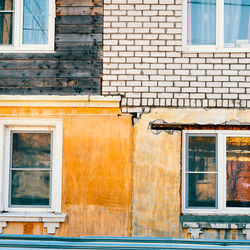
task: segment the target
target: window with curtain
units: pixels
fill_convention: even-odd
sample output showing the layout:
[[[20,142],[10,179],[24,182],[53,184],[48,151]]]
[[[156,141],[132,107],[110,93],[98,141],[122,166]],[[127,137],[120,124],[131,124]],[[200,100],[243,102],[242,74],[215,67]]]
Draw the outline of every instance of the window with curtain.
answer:
[[[229,48],[238,49],[250,48],[250,0],[186,0],[184,4],[186,11],[186,26],[184,34],[184,46],[187,48],[203,48],[207,47],[219,49],[225,49]]]
[[[49,18],[48,20],[49,12],[49,0],[23,0],[23,36],[22,43],[25,44],[48,44],[48,30]]]
[[[246,214],[250,212],[250,133],[246,131],[230,131],[220,130],[216,131],[196,130],[184,131],[184,139],[183,143],[184,147],[183,164],[184,162],[183,181],[183,212],[206,213],[237,213]]]
[[[54,32],[55,4],[55,0],[0,0],[0,50],[6,51],[33,50],[41,51],[46,50],[53,50],[54,46]]]

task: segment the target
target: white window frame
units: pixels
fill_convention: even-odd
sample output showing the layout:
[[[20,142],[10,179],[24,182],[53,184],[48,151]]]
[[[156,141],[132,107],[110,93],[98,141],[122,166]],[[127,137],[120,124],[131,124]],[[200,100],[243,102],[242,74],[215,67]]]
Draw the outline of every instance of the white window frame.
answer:
[[[183,0],[182,11],[182,51],[185,52],[191,53],[202,52],[206,53],[207,52],[250,52],[250,45],[249,47],[239,48],[225,48],[224,45],[224,0],[216,0],[216,45],[202,45],[198,46],[188,45],[187,42],[187,17],[188,19],[187,10],[187,0]]]
[[[62,181],[62,124],[61,120],[39,119],[32,119],[22,120],[19,119],[15,120],[0,120],[0,176],[3,176],[0,179],[0,206],[1,212],[16,213],[16,212],[35,213],[61,213],[61,203]],[[11,146],[10,143],[11,131],[36,132],[52,132],[52,144],[51,167],[51,180],[50,207],[20,207],[9,207],[9,188],[10,182],[9,178],[10,158],[10,150]]]
[[[182,153],[182,162],[183,166],[182,177],[182,210],[183,214],[214,214],[218,215],[241,214],[250,215],[250,208],[246,208],[242,207],[238,208],[232,207],[233,208],[226,207],[226,137],[230,136],[237,137],[250,137],[250,131],[222,130],[183,130]],[[186,153],[187,149],[186,140],[188,134],[199,135],[201,136],[216,135],[217,139],[217,146],[216,144],[217,151],[216,155],[217,169],[218,174],[217,177],[217,185],[218,189],[216,190],[217,194],[217,208],[205,209],[207,208],[187,208],[186,204],[187,200],[186,185],[186,165],[187,167],[186,158]]]
[[[48,36],[48,44],[22,44],[22,38],[23,16],[23,0],[13,0],[13,25],[12,30],[13,28],[13,33],[12,44],[10,44],[0,45],[0,53],[4,53],[8,52],[13,53],[23,53],[21,52],[40,53],[53,52],[54,50],[55,25],[55,20],[56,14],[55,7],[56,9],[55,0],[49,0],[49,22],[48,29],[49,27]]]

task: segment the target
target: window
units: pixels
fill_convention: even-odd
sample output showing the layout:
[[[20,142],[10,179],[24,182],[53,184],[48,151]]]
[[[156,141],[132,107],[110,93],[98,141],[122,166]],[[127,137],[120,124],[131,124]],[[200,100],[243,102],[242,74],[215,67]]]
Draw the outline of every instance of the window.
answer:
[[[218,51],[241,51],[250,50],[250,4],[249,0],[186,0],[184,3],[184,11],[183,47],[185,51],[194,51],[201,50],[207,51],[211,50]]]
[[[60,213],[61,209],[61,161],[62,154],[61,150],[62,146],[61,141],[61,121],[43,121],[39,120],[35,121],[15,121],[11,122],[2,121],[2,127],[4,132],[3,141],[4,146],[3,155],[3,163],[1,167],[2,177],[3,175],[1,207],[2,211],[13,212],[56,212]]]
[[[250,133],[245,131],[226,131],[222,130],[218,131],[193,130],[184,132],[183,143],[183,194],[183,212],[192,213],[219,213],[223,214],[236,213],[240,214],[250,213]]]
[[[54,0],[0,0],[0,51],[7,52],[26,51],[34,51],[39,52],[46,51],[50,51],[54,49],[54,29],[55,9],[55,5]]]

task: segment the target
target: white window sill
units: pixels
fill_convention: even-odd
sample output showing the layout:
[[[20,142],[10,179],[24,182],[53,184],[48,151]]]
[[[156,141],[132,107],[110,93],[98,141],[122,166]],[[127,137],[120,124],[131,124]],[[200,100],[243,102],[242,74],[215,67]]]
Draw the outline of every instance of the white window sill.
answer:
[[[182,48],[182,53],[186,54],[191,53],[245,53],[250,52],[250,47],[240,48],[208,48],[204,47],[200,48],[196,47],[195,48],[189,47],[191,48]]]
[[[55,53],[55,50],[5,50],[1,49],[3,50],[0,49],[0,54],[9,53],[37,53],[41,54],[42,53]]]
[[[0,214],[0,233],[2,233],[4,227],[7,227],[7,223],[10,222],[42,222],[44,223],[44,227],[47,228],[47,233],[50,234],[54,234],[56,233],[56,229],[60,227],[60,223],[65,221],[66,214],[48,213],[42,213],[22,212],[4,212]]]

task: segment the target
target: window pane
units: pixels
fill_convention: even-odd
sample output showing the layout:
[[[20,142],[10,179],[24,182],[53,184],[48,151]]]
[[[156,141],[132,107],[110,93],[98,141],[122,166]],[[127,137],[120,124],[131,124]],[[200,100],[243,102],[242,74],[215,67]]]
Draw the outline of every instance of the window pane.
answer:
[[[211,171],[215,172],[216,170],[216,137],[214,136],[188,136],[188,166],[187,171],[197,171],[206,172]]]
[[[0,0],[0,11],[3,10],[13,10],[13,0]]]
[[[250,45],[250,14],[249,16],[250,10],[250,4],[249,0],[225,0],[224,5],[224,39],[225,47],[249,47]]]
[[[23,170],[25,171],[19,170],[13,170],[12,173],[11,184],[12,182],[11,193],[11,205],[42,205],[49,206],[50,186],[50,171],[33,171]]]
[[[12,13],[1,13],[0,11],[0,44],[12,44]]]
[[[50,168],[51,142],[51,133],[17,133],[13,132],[12,137],[12,168]]]
[[[187,45],[216,45],[216,0],[187,0]]]
[[[227,201],[226,203],[227,207],[250,207],[250,137],[227,137],[226,142],[226,156],[227,178]]]
[[[48,44],[48,27],[49,7],[49,0],[23,0],[23,44]]]
[[[209,208],[213,207],[213,209],[216,205],[216,198],[215,200],[216,194],[216,174],[201,173],[197,174],[189,173],[191,174],[187,174],[187,190],[188,200],[187,204],[189,208],[192,207],[200,207],[204,208],[208,207]]]

